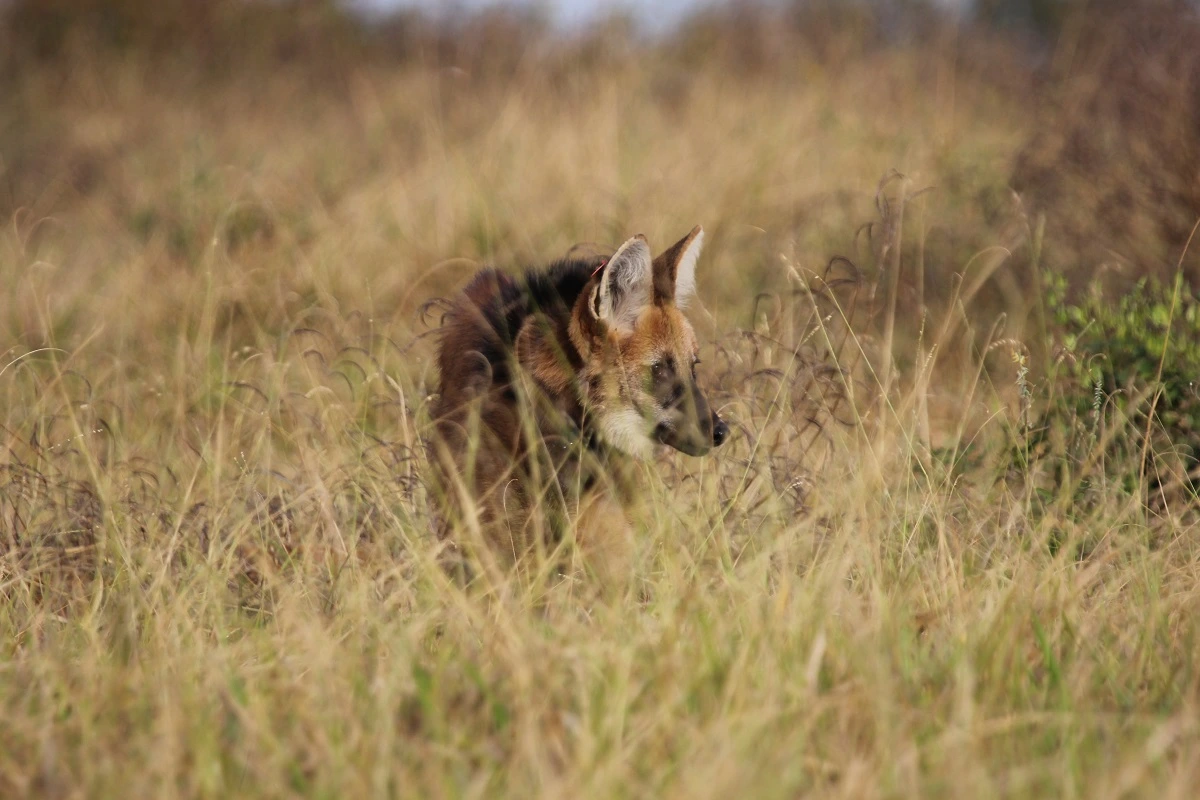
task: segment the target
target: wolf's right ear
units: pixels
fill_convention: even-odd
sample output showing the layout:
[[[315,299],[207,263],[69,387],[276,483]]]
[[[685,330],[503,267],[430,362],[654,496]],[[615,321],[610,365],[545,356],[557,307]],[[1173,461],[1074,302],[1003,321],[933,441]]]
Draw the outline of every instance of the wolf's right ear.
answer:
[[[653,275],[654,299],[657,304],[674,303],[679,309],[685,309],[694,297],[696,289],[695,273],[696,265],[704,243],[704,231],[698,224],[686,236],[656,258],[653,263]]]
[[[631,331],[642,311],[651,303],[652,277],[652,259],[650,249],[644,236],[640,234],[625,242],[604,266],[600,283],[591,298],[590,307],[595,317],[608,325],[624,331]]]

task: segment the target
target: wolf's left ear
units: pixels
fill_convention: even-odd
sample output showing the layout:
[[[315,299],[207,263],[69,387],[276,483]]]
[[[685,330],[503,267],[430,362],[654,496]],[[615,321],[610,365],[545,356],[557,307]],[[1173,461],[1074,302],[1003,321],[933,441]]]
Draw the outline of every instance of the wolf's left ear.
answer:
[[[645,237],[639,234],[625,242],[609,260],[604,267],[600,283],[591,299],[592,310],[596,317],[609,325],[626,331],[631,330],[642,312],[651,302],[652,269],[651,254]]]
[[[685,237],[653,260],[654,301],[659,304],[672,302],[681,309],[685,308],[695,295],[695,268],[703,246],[704,234],[702,227],[698,225]]]

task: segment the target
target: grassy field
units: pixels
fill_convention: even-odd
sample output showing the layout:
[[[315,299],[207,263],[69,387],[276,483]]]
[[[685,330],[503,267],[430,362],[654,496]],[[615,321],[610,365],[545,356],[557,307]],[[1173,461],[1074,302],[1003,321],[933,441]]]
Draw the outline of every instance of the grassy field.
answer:
[[[1001,36],[936,26],[915,39],[882,36],[859,16],[774,24],[767,14],[701,21],[665,42],[641,41],[622,20],[568,43],[511,14],[477,19],[450,33],[408,22],[388,30],[403,57],[384,57],[323,3],[257,19],[156,16],[127,0],[123,26],[73,25],[20,2],[5,21],[0,79],[0,797],[1192,797],[1200,780],[1200,526],[1182,438],[1145,413],[1163,385],[1087,391],[1082,411],[1067,410],[1073,354],[1039,285],[1053,273],[1077,289],[1095,275],[1200,274],[1198,255],[1156,213],[1199,186],[1169,195],[1118,154],[1103,171],[1068,170],[1055,191],[1009,189],[1070,132],[1053,110],[1118,119],[1109,106],[1069,102],[1095,77],[1073,26],[1036,58]],[[424,478],[436,305],[486,262],[514,269],[583,247],[601,251],[640,231],[661,248],[700,222],[710,234],[698,271],[704,382],[735,437],[707,460],[667,453],[643,468],[647,506],[630,583],[616,592],[580,574],[517,574],[461,586],[440,569]],[[1192,129],[1155,124],[1180,160],[1200,151]],[[1169,310],[1158,375],[1190,287],[1185,280]],[[56,0],[44,7],[96,14],[97,2]]]

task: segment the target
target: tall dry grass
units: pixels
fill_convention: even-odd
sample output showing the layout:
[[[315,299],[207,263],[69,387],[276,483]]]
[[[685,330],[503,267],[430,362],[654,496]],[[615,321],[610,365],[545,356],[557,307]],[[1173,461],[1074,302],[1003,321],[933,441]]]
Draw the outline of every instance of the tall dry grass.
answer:
[[[1190,797],[1199,777],[1196,508],[1179,481],[1154,478],[1169,453],[1113,460],[1108,442],[1142,440],[1142,422],[1101,397],[1082,440],[1041,413],[1055,406],[1057,366],[1036,314],[1039,271],[1061,267],[1042,240],[1056,207],[1016,201],[1006,187],[1018,150],[1037,135],[1034,82],[1025,50],[992,34],[932,26],[914,43],[853,18],[700,20],[667,42],[643,41],[620,20],[571,42],[503,13],[446,31],[415,19],[364,34],[325,4],[308,4],[295,26],[262,7],[252,27],[236,3],[218,5],[232,20],[146,17],[148,29],[69,25],[79,8],[64,1],[19,10],[66,9],[65,23],[5,67],[0,123],[0,443],[0,792],[5,796],[934,796]],[[639,230],[663,244],[700,221],[711,234],[698,276],[705,384],[735,428],[734,440],[708,460],[669,454],[641,468],[647,509],[628,586],[616,594],[579,574],[517,575],[462,586],[439,568],[424,479],[434,322],[418,312],[487,262],[508,267],[555,258],[577,244],[602,249]],[[322,13],[343,33],[325,39]]]

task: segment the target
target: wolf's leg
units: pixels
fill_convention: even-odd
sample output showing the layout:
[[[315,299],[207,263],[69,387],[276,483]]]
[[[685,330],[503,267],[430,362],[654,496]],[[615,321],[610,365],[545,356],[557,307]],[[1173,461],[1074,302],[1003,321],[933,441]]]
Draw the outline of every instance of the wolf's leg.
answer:
[[[627,586],[632,576],[635,552],[635,541],[633,528],[623,506],[605,490],[587,495],[581,502],[575,526],[576,548],[585,570],[593,575],[609,589],[621,591]]]

